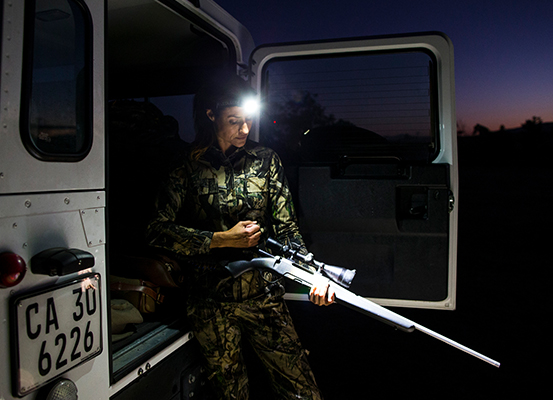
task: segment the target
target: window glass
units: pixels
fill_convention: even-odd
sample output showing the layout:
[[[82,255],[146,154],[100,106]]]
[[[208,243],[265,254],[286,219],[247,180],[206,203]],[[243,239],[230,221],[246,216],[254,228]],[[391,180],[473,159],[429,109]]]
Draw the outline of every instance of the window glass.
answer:
[[[329,58],[298,58],[278,59],[270,63],[263,71],[266,91],[263,95],[265,103],[265,114],[260,125],[260,137],[268,144],[287,152],[298,153],[306,160],[319,161],[326,157],[334,158],[343,156],[376,155],[387,155],[409,160],[428,160],[436,148],[433,115],[433,61],[429,55],[421,51],[400,53],[371,53]]]
[[[77,0],[31,0],[26,2],[25,41],[25,63],[27,67],[24,78],[22,104],[21,133],[28,150],[39,159],[62,161],[69,161],[82,159],[90,149],[92,138],[90,100],[91,95],[90,48],[89,38],[90,22],[86,9]]]
[[[158,97],[152,97],[148,99],[167,115],[174,117],[177,120],[179,128],[179,137],[186,142],[190,143],[194,140],[195,136],[193,117],[193,104],[194,94],[187,94],[185,95],[166,96]]]

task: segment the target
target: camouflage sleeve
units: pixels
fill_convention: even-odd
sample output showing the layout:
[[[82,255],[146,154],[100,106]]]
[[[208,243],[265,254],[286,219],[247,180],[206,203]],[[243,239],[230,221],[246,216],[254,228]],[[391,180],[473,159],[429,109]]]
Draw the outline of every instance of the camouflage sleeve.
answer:
[[[272,227],[275,234],[275,239],[282,243],[289,241],[295,241],[305,247],[304,242],[299,230],[297,222],[297,218],[291,194],[281,161],[277,154],[273,153],[269,172],[270,176],[269,191]]]
[[[183,204],[186,193],[187,182],[186,173],[182,167],[175,170],[161,186],[156,199],[154,216],[147,228],[147,241],[151,246],[164,249],[180,255],[189,256],[208,253],[210,246],[213,232],[203,231],[182,226],[176,223],[176,217]]]

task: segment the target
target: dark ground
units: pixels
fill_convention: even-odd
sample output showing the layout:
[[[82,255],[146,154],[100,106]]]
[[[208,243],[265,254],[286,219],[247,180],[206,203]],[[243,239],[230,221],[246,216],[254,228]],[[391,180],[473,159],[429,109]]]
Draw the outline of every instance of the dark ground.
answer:
[[[551,344],[546,338],[546,326],[549,314],[546,295],[549,284],[548,275],[551,264],[548,255],[552,245],[553,168],[544,161],[535,162],[530,154],[523,158],[504,153],[487,162],[480,158],[483,149],[476,151],[460,141],[460,187],[457,205],[459,213],[457,307],[455,311],[422,310],[397,308],[393,311],[502,363],[497,368],[420,332],[405,333],[338,305],[321,309],[309,303],[288,302],[304,347],[310,350],[310,360],[319,384],[327,400],[383,398],[391,399],[408,398],[414,395],[427,399],[538,398],[545,388]]]

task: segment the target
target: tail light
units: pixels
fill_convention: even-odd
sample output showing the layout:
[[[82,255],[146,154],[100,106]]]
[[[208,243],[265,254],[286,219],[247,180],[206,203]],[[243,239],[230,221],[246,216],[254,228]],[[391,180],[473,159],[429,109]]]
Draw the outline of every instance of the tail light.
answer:
[[[8,252],[0,253],[0,288],[5,288],[12,287],[20,283],[23,279],[27,270],[25,261],[22,257],[14,253]]]

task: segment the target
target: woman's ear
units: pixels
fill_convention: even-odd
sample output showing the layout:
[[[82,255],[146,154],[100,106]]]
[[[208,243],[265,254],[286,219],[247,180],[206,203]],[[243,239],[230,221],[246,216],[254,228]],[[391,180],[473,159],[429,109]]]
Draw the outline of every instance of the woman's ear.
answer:
[[[209,108],[206,112],[206,114],[211,121],[214,121],[215,120],[215,116],[212,110],[210,109]]]

